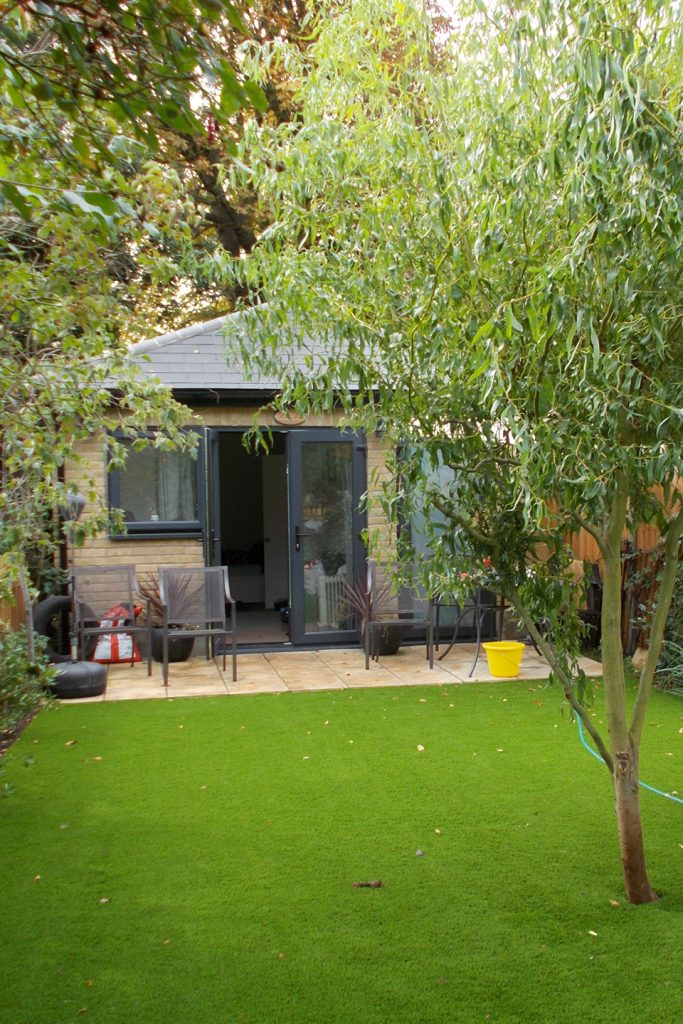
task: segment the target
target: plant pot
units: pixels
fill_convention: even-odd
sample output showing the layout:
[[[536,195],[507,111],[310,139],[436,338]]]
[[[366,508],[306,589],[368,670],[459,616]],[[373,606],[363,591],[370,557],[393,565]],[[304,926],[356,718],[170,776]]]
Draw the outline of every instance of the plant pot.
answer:
[[[482,644],[487,656],[490,674],[497,678],[512,678],[518,676],[520,671],[522,656],[526,645],[517,641],[493,641]]]
[[[169,632],[168,653],[169,662],[181,662],[189,659],[194,645],[195,638],[191,636],[174,636],[172,631]],[[153,627],[151,640],[152,656],[155,661],[159,662],[163,662],[163,629]]]
[[[375,624],[372,633],[372,639],[373,655],[384,656],[397,655],[407,631],[411,627],[392,623],[388,623],[379,627]],[[362,634],[360,638],[362,646],[364,639]]]

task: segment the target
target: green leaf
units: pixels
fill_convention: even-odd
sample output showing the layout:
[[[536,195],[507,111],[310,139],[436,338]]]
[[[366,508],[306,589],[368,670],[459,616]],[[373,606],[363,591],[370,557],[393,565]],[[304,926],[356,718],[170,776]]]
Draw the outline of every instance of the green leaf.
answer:
[[[76,192],[72,190],[66,190],[61,194],[67,203],[87,214],[94,214],[102,219],[107,220],[116,213],[117,208],[116,204],[110,197],[103,193],[91,192]]]
[[[244,90],[250,100],[253,107],[258,111],[262,113],[266,111],[269,106],[267,98],[262,88],[255,82],[251,80],[246,80],[243,85]]]

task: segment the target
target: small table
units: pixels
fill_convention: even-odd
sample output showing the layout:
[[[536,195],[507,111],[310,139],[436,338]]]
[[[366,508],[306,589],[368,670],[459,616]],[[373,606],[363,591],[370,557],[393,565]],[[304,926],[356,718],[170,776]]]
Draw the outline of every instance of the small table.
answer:
[[[440,596],[435,602],[435,645],[438,652],[440,636],[440,607],[455,607],[457,611],[452,637],[445,651],[439,655],[439,661],[445,658],[457,641],[460,628],[466,616],[472,616],[473,624],[476,631],[476,649],[472,665],[468,674],[472,675],[476,666],[481,649],[482,627],[487,616],[496,615],[496,634],[498,639],[502,639],[505,606],[505,601],[503,597],[483,588],[477,588],[471,595],[469,601],[463,606],[458,602]]]

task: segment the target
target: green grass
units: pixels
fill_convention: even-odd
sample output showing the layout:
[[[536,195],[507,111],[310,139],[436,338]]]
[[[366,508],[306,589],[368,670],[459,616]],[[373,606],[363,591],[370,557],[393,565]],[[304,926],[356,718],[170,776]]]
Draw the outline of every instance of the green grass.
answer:
[[[642,804],[651,879],[664,896],[657,905],[634,909],[624,901],[608,773],[580,747],[574,726],[561,716],[559,693],[512,681],[494,685],[60,706],[40,714],[9,753],[5,772],[14,794],[0,802],[2,893],[0,1020],[5,1024],[200,1022],[204,1024],[429,1024],[461,1022],[604,1022],[666,1024],[683,1019],[680,970],[683,941],[683,807],[643,792]],[[643,753],[643,778],[669,790],[681,784],[683,701],[655,693]],[[354,888],[353,882],[377,879],[384,888]]]

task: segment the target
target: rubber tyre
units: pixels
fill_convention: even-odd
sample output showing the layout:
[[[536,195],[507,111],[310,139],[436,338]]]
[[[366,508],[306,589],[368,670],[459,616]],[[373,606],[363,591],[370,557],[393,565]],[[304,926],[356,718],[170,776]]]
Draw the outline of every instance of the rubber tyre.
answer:
[[[71,598],[67,596],[54,596],[43,600],[36,605],[33,611],[33,624],[35,632],[46,637],[50,636],[49,628],[51,621],[59,615],[71,612],[72,606]],[[67,663],[71,661],[70,655],[57,652],[49,644],[45,651],[49,660],[53,664]]]
[[[106,687],[108,666],[93,662],[87,662],[69,661],[68,663],[60,663],[57,667],[57,675],[50,687],[51,692],[60,699],[75,699],[102,695]]]

